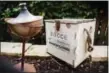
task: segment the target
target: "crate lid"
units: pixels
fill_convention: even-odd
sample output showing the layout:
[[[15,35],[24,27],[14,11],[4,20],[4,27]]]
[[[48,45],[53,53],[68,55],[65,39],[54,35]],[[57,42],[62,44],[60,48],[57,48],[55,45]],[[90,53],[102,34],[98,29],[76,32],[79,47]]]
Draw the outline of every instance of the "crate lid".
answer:
[[[56,23],[54,22],[60,21],[60,23],[65,24],[74,24],[85,23],[93,21],[95,21],[95,19],[48,19],[50,20],[45,20],[45,22]]]

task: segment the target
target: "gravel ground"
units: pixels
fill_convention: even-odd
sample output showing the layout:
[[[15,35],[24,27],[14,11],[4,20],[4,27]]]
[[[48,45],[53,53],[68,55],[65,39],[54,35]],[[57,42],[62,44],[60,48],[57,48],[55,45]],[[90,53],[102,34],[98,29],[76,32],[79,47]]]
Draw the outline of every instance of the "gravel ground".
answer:
[[[25,60],[26,63],[34,64],[35,67],[37,71],[37,73],[108,73],[108,62],[107,61],[101,62],[92,62],[90,63],[89,59],[87,59],[75,69],[63,62],[58,59],[51,57],[47,58],[37,57],[26,57]],[[17,57],[13,56],[15,57],[10,56],[12,57],[9,56],[8,58],[12,61],[11,62],[15,64],[19,62],[19,60],[17,59],[19,59],[18,55]]]

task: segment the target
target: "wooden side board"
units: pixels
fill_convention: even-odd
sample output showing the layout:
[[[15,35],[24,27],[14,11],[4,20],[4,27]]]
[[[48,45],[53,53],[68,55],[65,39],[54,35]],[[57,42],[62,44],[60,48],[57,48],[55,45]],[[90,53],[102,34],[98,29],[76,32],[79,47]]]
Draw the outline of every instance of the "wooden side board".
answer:
[[[26,50],[25,55],[27,57],[50,57],[50,55],[46,52],[47,50],[46,45],[33,45],[29,43],[26,43],[26,48],[27,52]],[[13,56],[20,56],[21,54],[22,47],[22,43],[18,43],[6,42],[1,42],[1,54],[3,54]],[[92,61],[107,61],[108,59],[108,47],[106,46],[94,46],[94,49],[91,54],[92,58]]]
[[[17,43],[13,42],[15,43],[9,42],[1,42],[1,54],[13,56],[17,56],[21,55],[22,51],[22,43]],[[46,45],[33,45],[30,43],[26,43],[25,54],[25,56],[43,56],[44,57],[49,56],[46,52]]]

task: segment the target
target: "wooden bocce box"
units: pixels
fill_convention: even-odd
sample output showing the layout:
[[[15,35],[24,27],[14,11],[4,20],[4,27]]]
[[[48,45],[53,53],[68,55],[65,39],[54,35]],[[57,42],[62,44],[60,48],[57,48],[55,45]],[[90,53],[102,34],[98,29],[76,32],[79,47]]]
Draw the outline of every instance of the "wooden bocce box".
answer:
[[[69,64],[73,67],[75,68],[87,58],[90,54],[90,52],[86,49],[88,48],[87,43],[87,39],[88,35],[89,34],[92,41],[91,45],[93,46],[94,38],[95,27],[96,21],[95,19],[55,19],[53,20],[45,20],[46,37],[47,51],[50,54],[62,60],[63,61],[64,61]],[[87,31],[84,30],[86,29]],[[88,31],[88,34],[87,33]]]

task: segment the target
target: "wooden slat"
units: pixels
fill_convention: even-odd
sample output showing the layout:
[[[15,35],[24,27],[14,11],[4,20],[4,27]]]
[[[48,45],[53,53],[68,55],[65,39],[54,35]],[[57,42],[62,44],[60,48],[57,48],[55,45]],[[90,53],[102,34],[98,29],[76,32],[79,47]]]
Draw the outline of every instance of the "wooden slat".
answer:
[[[14,56],[18,56],[16,55],[20,56],[22,52],[22,43],[18,43],[12,42],[14,43],[10,42],[1,42],[1,54]],[[44,57],[48,57],[51,55],[47,54],[46,49],[46,45],[33,45],[29,43],[26,43],[26,48],[24,49],[28,51],[25,52],[25,56],[29,56],[33,57],[34,56]]]

